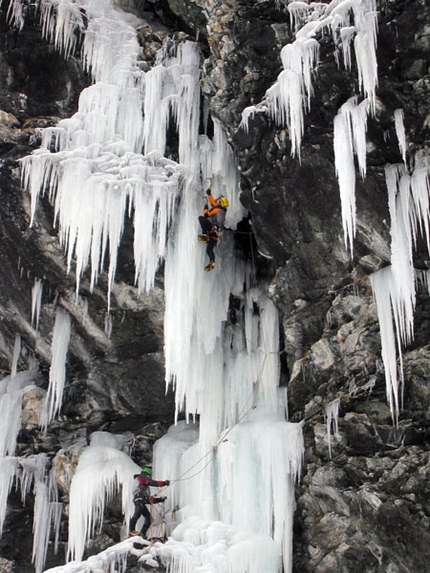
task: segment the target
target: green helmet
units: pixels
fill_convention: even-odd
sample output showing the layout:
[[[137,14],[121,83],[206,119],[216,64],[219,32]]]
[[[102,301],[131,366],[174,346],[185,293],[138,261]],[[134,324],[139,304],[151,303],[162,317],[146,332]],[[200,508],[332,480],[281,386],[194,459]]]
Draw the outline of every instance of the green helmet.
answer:
[[[142,468],[142,472],[145,473],[151,477],[152,475],[152,469],[150,467],[146,466]]]

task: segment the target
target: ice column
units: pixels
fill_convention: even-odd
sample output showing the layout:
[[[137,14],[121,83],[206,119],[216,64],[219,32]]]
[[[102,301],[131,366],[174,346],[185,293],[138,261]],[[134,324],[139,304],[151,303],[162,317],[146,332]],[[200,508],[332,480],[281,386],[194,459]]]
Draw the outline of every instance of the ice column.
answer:
[[[14,479],[18,461],[16,457],[0,457],[0,536],[2,535],[4,522],[6,516],[7,506],[7,501]]]
[[[23,389],[33,383],[34,376],[34,372],[30,371],[17,372],[13,377],[9,376],[0,381],[0,456],[11,456],[15,455],[16,442],[18,434],[21,428],[22,402]]]
[[[41,306],[43,286],[43,282],[39,279],[35,279],[34,284],[32,288],[32,296],[31,319],[31,323],[35,328],[37,332],[38,329],[39,321]]]
[[[54,525],[54,537],[58,538],[58,529],[60,524],[59,517],[61,513],[62,504],[57,501],[57,489],[51,474],[47,473],[48,458],[46,454],[41,454],[20,458],[19,461],[21,489],[21,496],[24,505],[26,496],[32,491],[35,497],[33,521],[33,542],[32,561],[34,565],[36,573],[41,573],[45,562],[49,539],[52,525]]]
[[[399,408],[399,388],[397,372],[396,338],[393,325],[393,320],[392,301],[397,302],[396,294],[397,293],[390,266],[385,268],[371,275],[371,282],[377,306],[378,320],[380,328],[381,344],[381,354],[384,366],[385,374],[387,400],[389,404],[393,422],[397,424]],[[399,351],[400,360],[401,355]]]
[[[341,202],[345,245],[353,256],[353,242],[355,237],[356,229],[355,184],[356,182],[354,156],[356,154],[359,170],[364,180],[366,172],[366,135],[367,117],[369,106],[368,100],[364,100],[358,105],[356,96],[348,100],[340,109],[334,120],[334,146],[336,174],[338,178]]]
[[[78,560],[82,559],[86,541],[93,536],[96,530],[101,531],[105,506],[120,489],[122,493],[122,509],[127,524],[132,512],[132,502],[133,474],[139,473],[140,469],[131,459],[128,455],[120,450],[112,435],[97,432],[94,441],[81,454],[77,468],[71,484],[70,493],[69,528],[69,545],[68,554],[71,559]]]
[[[15,339],[13,353],[11,371],[11,378],[15,377],[17,373],[18,361],[20,356],[21,350],[21,338],[19,334],[15,334]]]
[[[64,388],[66,377],[66,359],[71,333],[71,319],[69,314],[59,307],[56,312],[51,349],[51,363],[48,388],[45,411],[42,415],[41,425],[46,427],[60,410],[63,397]]]
[[[396,109],[394,112],[395,124],[395,128],[398,140],[400,152],[401,152],[403,161],[406,166],[406,138],[404,124],[404,114],[402,109]]]

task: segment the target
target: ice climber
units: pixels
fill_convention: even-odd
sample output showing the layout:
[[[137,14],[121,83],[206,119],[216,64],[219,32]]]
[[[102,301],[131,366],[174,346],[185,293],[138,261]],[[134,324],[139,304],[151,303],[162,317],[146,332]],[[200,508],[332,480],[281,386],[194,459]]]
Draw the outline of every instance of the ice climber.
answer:
[[[167,497],[155,497],[151,495],[150,486],[159,487],[168,486],[171,482],[168,480],[161,481],[152,479],[152,470],[148,467],[144,467],[140,474],[136,474],[132,477],[137,480],[138,484],[133,496],[133,500],[135,508],[134,513],[130,520],[129,527],[129,537],[136,535],[140,535],[145,538],[147,531],[151,524],[152,518],[149,509],[147,508],[147,504],[154,504],[164,502]],[[135,528],[138,520],[142,515],[144,518],[144,522],[141,528],[140,534]]]
[[[207,243],[207,247],[206,252],[209,258],[209,264],[203,269],[207,272],[211,271],[215,266],[215,260],[214,249],[218,241],[220,232],[223,230],[226,213],[229,203],[227,198],[222,196],[217,199],[213,197],[210,187],[206,191],[209,203],[205,205],[203,215],[198,218],[202,229],[202,234],[197,236],[199,240]]]

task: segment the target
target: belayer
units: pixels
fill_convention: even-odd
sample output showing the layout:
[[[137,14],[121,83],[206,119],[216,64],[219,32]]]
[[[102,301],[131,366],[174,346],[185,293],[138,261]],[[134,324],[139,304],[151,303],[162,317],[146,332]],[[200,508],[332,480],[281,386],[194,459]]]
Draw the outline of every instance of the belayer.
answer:
[[[150,512],[146,506],[148,504],[161,503],[165,501],[166,497],[155,497],[151,495],[150,486],[159,487],[168,486],[171,482],[168,480],[161,481],[152,479],[152,470],[148,467],[144,467],[140,474],[136,474],[132,477],[137,480],[138,484],[133,497],[135,509],[134,513],[130,520],[129,527],[129,537],[139,535],[139,533],[135,528],[138,520],[142,515],[144,518],[144,522],[141,528],[140,535],[145,538],[147,530],[150,526],[152,520]]]
[[[202,230],[202,234],[197,236],[199,240],[207,243],[207,247],[206,252],[209,258],[209,264],[203,269],[207,272],[211,271],[215,266],[215,260],[214,249],[218,241],[219,233],[223,230],[226,213],[229,205],[228,199],[226,197],[222,196],[217,199],[213,197],[210,187],[206,191],[207,198],[208,196],[209,206],[206,202],[202,216],[199,216],[199,221]]]

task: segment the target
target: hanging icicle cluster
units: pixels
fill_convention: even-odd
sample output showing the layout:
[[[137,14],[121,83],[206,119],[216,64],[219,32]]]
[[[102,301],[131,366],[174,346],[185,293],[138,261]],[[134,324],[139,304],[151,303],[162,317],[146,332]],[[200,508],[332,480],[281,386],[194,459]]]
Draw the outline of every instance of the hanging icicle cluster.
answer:
[[[141,293],[153,287],[155,273],[166,254],[167,234],[177,204],[183,170],[178,164],[163,157],[164,147],[155,152],[156,146],[148,143],[148,133],[165,135],[166,126],[148,121],[144,124],[142,97],[151,93],[149,77],[145,88],[145,74],[138,69],[137,58],[139,49],[134,28],[120,18],[111,18],[114,8],[94,2],[84,4],[43,2],[41,16],[45,35],[67,56],[73,48],[72,39],[81,28],[82,10],[85,10],[87,22],[82,47],[84,65],[93,76],[94,84],[83,91],[80,97],[78,112],[71,118],[60,121],[57,126],[43,130],[41,148],[21,161],[23,186],[30,192],[33,224],[39,195],[46,194],[54,207],[54,224],[58,227],[61,244],[67,255],[67,268],[69,273],[75,260],[77,293],[85,270],[91,268],[90,287],[91,291],[103,269],[104,259],[108,253],[108,295],[109,303],[117,265],[117,255],[126,216],[132,217],[135,232],[134,255],[136,266],[136,283]],[[179,97],[185,97],[186,87],[175,86]],[[144,138],[149,155],[141,155]],[[148,103],[146,107],[150,118],[152,110]]]
[[[391,265],[379,271],[371,276],[372,286],[377,304],[381,334],[382,356],[384,365],[388,399],[394,423],[398,420],[400,404],[397,362],[397,356],[400,362],[399,370],[402,387],[403,381],[401,348],[412,341],[414,320],[416,279],[416,275],[413,265],[413,253],[419,233],[424,239],[430,256],[430,236],[429,232],[430,214],[428,169],[421,157],[416,155],[412,173],[408,172],[404,164],[386,166],[385,173],[388,192],[391,227]]]
[[[311,98],[313,94],[312,75],[316,72],[319,62],[319,45],[317,37],[327,31],[331,33],[337,50],[342,53],[344,66],[348,70],[352,69],[351,44],[353,44],[357,73],[359,91],[368,102],[372,114],[375,109],[375,91],[377,84],[377,62],[376,57],[377,35],[377,13],[375,0],[334,0],[327,4],[298,2],[294,1],[288,4],[292,27],[295,32],[295,40],[282,48],[281,55],[283,69],[274,85],[267,91],[265,100],[259,105],[244,109],[241,126],[246,130],[248,119],[256,112],[266,109],[277,124],[287,126],[291,145],[291,155],[300,157],[300,149],[304,126],[304,114],[310,110]]]

